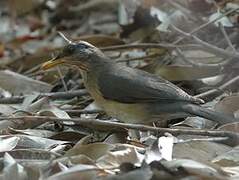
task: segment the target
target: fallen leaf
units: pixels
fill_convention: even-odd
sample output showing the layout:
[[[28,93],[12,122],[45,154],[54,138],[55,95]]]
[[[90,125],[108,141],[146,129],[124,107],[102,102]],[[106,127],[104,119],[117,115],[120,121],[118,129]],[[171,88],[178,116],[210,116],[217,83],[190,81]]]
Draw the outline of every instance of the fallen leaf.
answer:
[[[48,92],[50,91],[52,87],[51,85],[40,81],[34,80],[25,76],[22,75],[8,70],[3,70],[5,71],[0,71],[0,87],[1,87],[15,95],[27,94],[35,92]]]

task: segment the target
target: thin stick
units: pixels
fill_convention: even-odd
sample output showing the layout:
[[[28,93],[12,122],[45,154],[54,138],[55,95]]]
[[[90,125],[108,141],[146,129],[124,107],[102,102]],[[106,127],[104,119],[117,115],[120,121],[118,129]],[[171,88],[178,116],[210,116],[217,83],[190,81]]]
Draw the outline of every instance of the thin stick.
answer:
[[[215,46],[206,42],[191,34],[185,32],[173,25],[170,26],[173,28],[173,29],[187,38],[192,38],[192,39],[203,47],[204,47],[206,51],[213,53],[217,55],[220,55],[225,58],[237,58],[238,60],[239,56],[239,53],[237,52],[230,52],[223,49]]]
[[[115,122],[104,121],[91,118],[78,118],[66,119],[53,117],[43,116],[22,116],[18,117],[0,117],[0,120],[17,120],[22,119],[26,121],[36,120],[50,122],[48,121],[67,122],[73,122],[79,125],[85,126],[89,128],[96,129],[100,129],[106,131],[112,130],[119,131],[121,130],[119,129],[133,129],[143,131],[149,131],[159,133],[166,133],[166,132],[170,133],[174,135],[179,135],[183,134],[196,135],[210,136],[217,137],[228,137],[229,139],[228,143],[235,145],[239,145],[239,138],[237,133],[229,132],[231,131],[212,130],[208,130],[188,129],[184,129],[164,128],[154,127],[138,124],[130,124]]]
[[[137,44],[133,44],[117,45],[111,46],[100,48],[102,51],[112,51],[116,50],[133,49],[141,49],[158,48],[160,49],[167,48],[173,49],[177,47],[184,48],[194,48],[192,47],[197,48],[201,46],[199,46],[194,44],[186,45],[176,45],[164,43],[141,43]]]
[[[60,79],[63,85],[65,92],[69,91],[68,90],[67,86],[64,79],[63,75],[60,68],[59,67],[58,65],[57,67],[57,71],[60,77]]]
[[[196,28],[190,32],[189,33],[189,34],[193,34],[204,28],[213,23],[228,15],[229,15],[234,12],[238,10],[239,8],[234,8],[236,9],[232,9],[216,18],[212,21],[208,21],[207,23],[203,24],[200,26]],[[186,38],[184,37],[180,37],[180,38],[172,43],[172,44],[176,45],[177,44]]]
[[[58,34],[69,44],[73,44],[73,42],[65,36],[62,32],[58,31]]]
[[[214,94],[221,93],[226,89],[233,84],[237,83],[238,81],[239,83],[239,76],[237,76],[232,79],[228,81],[224,84],[215,89],[210,90],[203,93],[199,94],[193,97],[199,98],[203,98],[202,99],[213,95]]]
[[[237,51],[233,45],[229,37],[228,36],[226,31],[225,30],[224,26],[220,23],[220,29],[222,32],[228,44],[231,48],[233,51],[233,52],[237,52]]]

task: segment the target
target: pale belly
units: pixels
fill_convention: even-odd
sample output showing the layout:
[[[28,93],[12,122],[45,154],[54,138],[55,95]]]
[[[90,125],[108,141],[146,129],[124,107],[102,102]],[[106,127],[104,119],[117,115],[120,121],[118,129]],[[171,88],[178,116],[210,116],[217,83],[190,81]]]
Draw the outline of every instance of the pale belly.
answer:
[[[119,120],[127,123],[142,124],[150,124],[153,122],[160,121],[160,126],[166,126],[168,120],[187,116],[187,114],[180,112],[173,111],[171,112],[165,112],[157,111],[157,109],[161,109],[154,106],[160,106],[160,104],[131,104],[119,103],[114,101],[106,100],[100,100],[100,103],[96,102],[107,114]]]
[[[105,110],[107,114],[121,121],[128,123],[141,123],[145,124],[150,120],[147,118],[150,118],[149,115],[145,110],[143,106],[144,105],[132,104],[125,104],[107,100],[102,103],[102,101],[101,100],[101,105],[104,110]]]
[[[159,121],[161,122],[162,126],[166,126],[167,122],[167,120],[176,118],[173,116],[177,115],[178,117],[178,113],[173,111],[174,112],[161,112],[159,107],[163,105],[157,104],[130,104],[122,103],[105,99],[100,95],[99,96],[99,92],[94,91],[90,91],[93,98],[98,106],[104,110],[108,115],[121,121],[126,123],[141,124],[151,124],[152,122]]]

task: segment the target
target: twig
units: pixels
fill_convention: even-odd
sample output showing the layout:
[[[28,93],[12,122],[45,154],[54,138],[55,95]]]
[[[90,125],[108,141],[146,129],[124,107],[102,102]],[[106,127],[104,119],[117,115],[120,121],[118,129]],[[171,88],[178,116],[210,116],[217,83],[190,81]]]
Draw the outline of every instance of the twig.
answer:
[[[40,93],[39,96],[42,97],[47,96],[53,99],[70,99],[76,97],[80,97],[86,95],[88,95],[88,92],[84,89],[80,90],[64,92],[46,93]],[[23,102],[24,98],[28,96],[26,95],[22,96],[15,96],[7,98],[0,98],[0,103],[3,104],[12,104],[19,103]]]
[[[210,141],[215,142],[227,140],[227,137],[213,137],[209,138],[195,138],[183,140],[181,140],[178,142],[177,143],[194,142],[192,141]]]
[[[231,65],[232,61],[233,62],[235,61],[231,58],[218,63],[212,64],[198,63],[191,61],[187,58],[185,56],[182,51],[178,48],[175,49],[179,56],[183,61],[189,64],[194,67],[205,68],[215,68],[219,70],[219,71],[223,73],[225,70],[226,72],[226,67]]]
[[[219,26],[220,24],[220,28],[228,44],[231,48],[233,51],[233,52],[237,52],[231,41],[226,32],[224,27],[220,22]]]
[[[194,21],[197,21],[197,17],[196,19],[192,14],[192,12],[188,9],[184,7],[180,4],[174,0],[167,0],[168,3],[177,9],[178,9],[184,13],[185,15],[186,13],[186,16],[190,19]]]
[[[189,33],[189,34],[193,34],[204,28],[213,23],[228,15],[229,15],[234,12],[238,10],[239,8],[235,8],[237,9],[232,9],[216,18],[212,21],[208,21],[207,23],[203,24],[200,26],[196,28],[190,32]],[[177,44],[186,38],[184,37],[180,37],[180,38],[172,43],[172,44],[176,45]]]
[[[230,86],[235,83],[239,82],[239,76],[237,76],[235,77],[229,81],[224,84],[220,86],[216,89],[213,89],[203,93],[199,94],[193,97],[201,98],[204,99],[202,98],[206,98],[213,95],[214,94],[216,94],[221,93],[225,90]]]
[[[69,8],[70,12],[82,13],[83,11],[87,11],[91,10],[95,8],[101,7],[105,7],[110,5],[111,6],[115,6],[116,8],[117,4],[117,1],[107,0],[102,0],[98,1],[100,0],[94,1],[96,0],[89,0],[91,1],[86,1],[86,3],[82,4],[80,2],[80,5],[71,7]]]
[[[229,139],[229,143],[234,145],[238,145],[239,143],[239,135],[235,133],[229,131],[213,130],[208,130],[188,129],[184,129],[164,128],[154,127],[138,124],[130,124],[115,122],[104,121],[95,119],[79,118],[65,119],[53,117],[43,116],[24,116],[20,117],[0,117],[0,120],[16,120],[23,119],[26,121],[36,120],[49,122],[47,121],[68,122],[73,122],[79,125],[85,126],[89,128],[96,129],[107,130],[105,131],[114,130],[118,131],[121,129],[133,129],[143,131],[149,131],[159,133],[166,133],[166,132],[170,133],[174,135],[186,134],[195,135],[209,136],[218,137],[228,137]]]
[[[194,62],[189,60],[183,53],[180,49],[181,48],[177,48],[175,49],[180,58],[185,62],[193,66],[193,67],[197,66],[201,66],[199,64],[195,63]]]
[[[68,44],[72,44],[73,42],[65,36],[66,35],[61,32],[59,30],[58,33]]]
[[[160,43],[140,43],[138,44],[134,44],[118,45],[112,46],[100,48],[103,51],[112,51],[116,50],[133,49],[141,49],[158,48],[160,49],[165,48],[169,48],[173,49],[177,47],[184,48],[193,47],[197,48],[200,46],[192,44],[188,45],[175,45],[163,43],[164,44]]]
[[[237,52],[230,52],[223,49],[210,44],[206,42],[191,34],[185,32],[173,25],[170,26],[173,28],[173,29],[187,38],[192,38],[192,39],[203,47],[204,47],[206,51],[210,52],[217,55],[220,55],[225,58],[233,58],[231,59],[237,58],[238,60],[239,56],[239,53]]]
[[[35,66],[24,72],[24,75],[30,76],[32,73],[38,70],[39,70],[42,65],[43,64],[39,64]]]
[[[154,58],[160,56],[160,54],[152,54],[150,55],[143,56],[141,57],[137,57],[125,59],[117,59],[116,61],[117,63],[124,62],[134,61],[145,60],[150,58]]]
[[[59,75],[61,81],[63,85],[65,92],[69,91],[68,90],[67,86],[64,79],[63,75],[58,65],[57,67],[57,71]]]
[[[74,115],[87,114],[93,114],[100,113],[104,112],[104,111],[96,109],[97,110],[63,110],[66,112],[70,114],[70,115]]]

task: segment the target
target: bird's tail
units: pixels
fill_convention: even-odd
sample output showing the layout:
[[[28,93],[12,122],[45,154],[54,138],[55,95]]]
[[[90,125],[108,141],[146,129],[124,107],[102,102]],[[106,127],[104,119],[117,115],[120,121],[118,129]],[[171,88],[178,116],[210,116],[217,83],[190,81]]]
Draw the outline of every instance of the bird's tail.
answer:
[[[207,119],[214,121],[220,124],[224,124],[233,122],[238,121],[233,115],[229,115],[221,112],[219,112],[209,109],[203,107],[195,104],[186,104],[182,107],[184,111],[190,114],[206,118]]]

